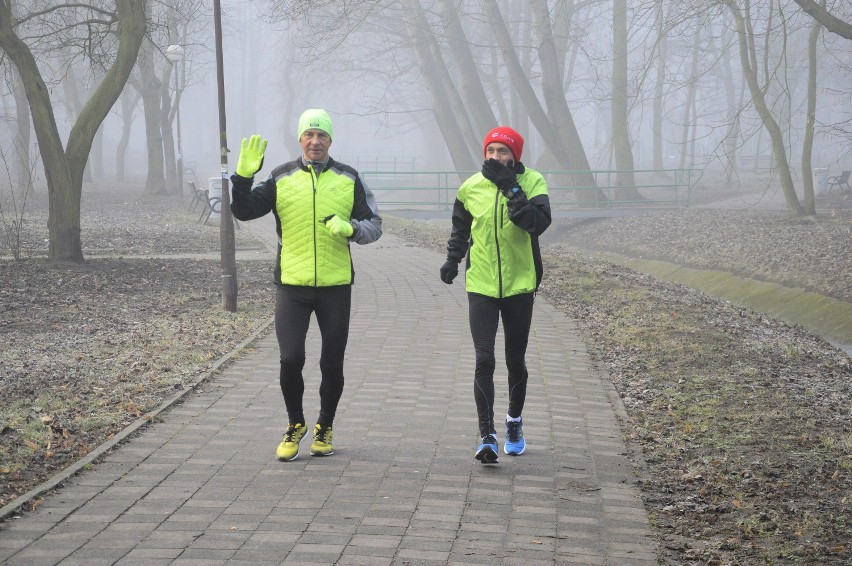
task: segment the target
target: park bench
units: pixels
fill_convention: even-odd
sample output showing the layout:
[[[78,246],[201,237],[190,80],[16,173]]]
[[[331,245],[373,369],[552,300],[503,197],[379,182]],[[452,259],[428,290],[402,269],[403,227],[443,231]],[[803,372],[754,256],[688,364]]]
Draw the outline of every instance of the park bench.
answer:
[[[217,208],[221,201],[221,197],[210,197],[208,189],[204,188],[199,188],[194,181],[187,181],[192,197],[189,209],[190,212],[194,211],[197,205],[201,205],[201,212],[198,221],[204,220],[205,225],[214,212],[218,213],[220,211]]]
[[[204,217],[204,224],[206,224],[211,216],[214,212],[218,214],[220,213],[220,209],[221,197],[209,197],[207,201],[208,205],[206,212],[206,218],[203,210],[201,216],[199,220]]]
[[[205,202],[207,202],[207,190],[199,189],[194,181],[187,181],[190,192],[192,196],[189,208],[189,212],[193,212],[197,205],[201,204],[202,207],[206,207]]]
[[[219,214],[221,211],[221,197],[209,197],[209,190],[205,188],[198,188],[195,182],[191,181],[187,181],[192,197],[189,209],[190,212],[194,211],[195,207],[200,204],[202,208],[198,221],[204,220],[205,225],[208,221],[213,213]],[[240,229],[239,222],[235,219],[232,220],[236,229]]]
[[[827,178],[827,192],[831,191],[832,187],[836,186],[840,189],[844,191],[848,191],[852,192],[852,186],[849,185],[850,170],[846,170],[841,173],[841,175],[835,176],[831,176]],[[842,189],[845,185],[846,189]]]

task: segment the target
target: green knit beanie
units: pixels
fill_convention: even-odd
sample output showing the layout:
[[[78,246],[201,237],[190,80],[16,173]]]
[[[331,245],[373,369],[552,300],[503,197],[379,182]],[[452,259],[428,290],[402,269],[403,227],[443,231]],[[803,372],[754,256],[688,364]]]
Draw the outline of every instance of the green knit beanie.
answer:
[[[298,139],[300,140],[303,133],[309,129],[319,129],[327,133],[330,139],[333,139],[333,129],[331,119],[328,113],[322,109],[308,109],[303,112],[298,123]]]

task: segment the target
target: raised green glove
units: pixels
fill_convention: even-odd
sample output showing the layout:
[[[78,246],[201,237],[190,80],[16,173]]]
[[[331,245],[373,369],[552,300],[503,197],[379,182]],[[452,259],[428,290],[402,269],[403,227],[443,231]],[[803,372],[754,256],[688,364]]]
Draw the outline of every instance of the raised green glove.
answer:
[[[325,225],[335,236],[350,237],[354,234],[354,229],[351,223],[343,219],[336,215],[332,215],[325,220]]]
[[[236,168],[236,174],[242,177],[251,178],[260,170],[263,164],[265,150],[269,141],[258,135],[252,135],[249,139],[243,138],[238,161]]]

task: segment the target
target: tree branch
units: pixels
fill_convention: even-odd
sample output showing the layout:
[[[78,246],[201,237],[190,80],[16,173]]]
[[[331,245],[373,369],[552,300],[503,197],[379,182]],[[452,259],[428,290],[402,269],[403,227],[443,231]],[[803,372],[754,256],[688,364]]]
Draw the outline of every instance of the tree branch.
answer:
[[[829,31],[842,37],[852,40],[852,24],[846,22],[834,16],[823,7],[819,5],[813,0],[794,0],[802,9],[806,13],[812,17]]]

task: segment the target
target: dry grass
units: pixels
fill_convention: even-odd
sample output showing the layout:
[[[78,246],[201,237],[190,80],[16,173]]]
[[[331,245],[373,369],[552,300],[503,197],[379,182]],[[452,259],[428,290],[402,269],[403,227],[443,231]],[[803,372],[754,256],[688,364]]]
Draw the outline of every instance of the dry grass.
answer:
[[[238,313],[228,313],[221,309],[217,226],[198,224],[197,215],[188,213],[186,200],[174,198],[139,200],[130,195],[105,193],[94,187],[84,200],[83,239],[87,261],[82,264],[50,263],[43,258],[47,225],[43,199],[33,199],[25,228],[25,260],[0,259],[0,398],[0,506],[4,505],[79,458],[207,372],[215,362],[270,319],[273,285],[269,261],[239,261]],[[259,248],[258,242],[246,232],[237,234],[238,248]]]

